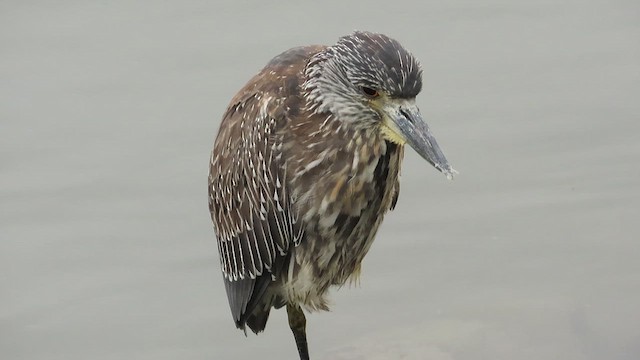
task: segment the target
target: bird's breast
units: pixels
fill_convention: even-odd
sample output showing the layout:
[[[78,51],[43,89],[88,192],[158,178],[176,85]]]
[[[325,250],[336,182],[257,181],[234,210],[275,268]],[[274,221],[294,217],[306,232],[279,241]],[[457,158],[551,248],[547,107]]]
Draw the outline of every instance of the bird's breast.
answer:
[[[359,269],[360,263],[369,249],[384,214],[390,207],[395,194],[402,152],[400,146],[378,139],[362,138],[351,138],[349,142],[342,146],[309,154],[311,161],[297,167],[297,181],[292,188],[299,189],[295,197],[305,235],[300,245],[295,250],[295,268],[304,269],[305,276],[312,276],[315,283],[325,285],[342,284],[355,272]]]

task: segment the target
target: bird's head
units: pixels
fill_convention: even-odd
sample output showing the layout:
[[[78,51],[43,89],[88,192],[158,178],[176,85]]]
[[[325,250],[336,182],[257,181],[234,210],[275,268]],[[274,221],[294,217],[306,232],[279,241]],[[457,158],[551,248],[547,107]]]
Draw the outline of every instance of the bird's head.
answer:
[[[327,48],[312,58],[306,69],[306,80],[304,86],[310,106],[317,112],[329,112],[348,126],[359,129],[373,129],[379,132],[385,140],[403,145],[408,144],[430,163],[449,178],[455,174],[438,145],[428,126],[423,120],[414,99],[422,89],[422,71],[419,62],[397,41],[381,34],[358,31],[350,35],[340,38],[336,44]]]

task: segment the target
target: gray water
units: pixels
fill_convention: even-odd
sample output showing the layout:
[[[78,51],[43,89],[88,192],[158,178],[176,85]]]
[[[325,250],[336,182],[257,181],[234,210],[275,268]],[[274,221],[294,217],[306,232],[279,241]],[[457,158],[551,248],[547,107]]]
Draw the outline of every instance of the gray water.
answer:
[[[233,326],[219,270],[217,251],[206,203],[206,180],[209,152],[222,114],[231,96],[273,56],[294,45],[330,43],[355,29],[375,30],[396,37],[420,59],[425,69],[425,87],[417,101],[452,164],[461,174],[450,182],[411,151],[407,151],[398,208],[388,216],[364,265],[360,287],[334,291],[332,312],[308,315],[308,331],[313,359],[532,359],[640,359],[640,4],[636,1],[468,1],[372,1],[358,5],[339,1],[303,3],[180,1],[70,1],[64,2],[2,1],[0,14],[0,359],[293,359],[297,355],[283,311],[274,311],[264,335],[246,337]]]

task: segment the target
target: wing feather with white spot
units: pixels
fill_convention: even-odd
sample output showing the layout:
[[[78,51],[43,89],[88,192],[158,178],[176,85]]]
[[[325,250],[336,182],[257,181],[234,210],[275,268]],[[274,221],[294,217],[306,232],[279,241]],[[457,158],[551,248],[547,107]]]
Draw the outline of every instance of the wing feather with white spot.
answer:
[[[238,318],[245,310],[254,289],[242,285],[243,294],[234,293],[233,283],[258,277],[266,273],[271,273],[277,258],[285,256],[291,247],[298,244],[302,235],[286,184],[286,164],[281,152],[282,136],[277,132],[287,119],[273,114],[282,114],[276,101],[256,94],[250,94],[229,107],[224,117],[211,157],[209,179],[209,206],[218,243],[222,271],[225,279],[229,282],[227,288],[234,317]]]

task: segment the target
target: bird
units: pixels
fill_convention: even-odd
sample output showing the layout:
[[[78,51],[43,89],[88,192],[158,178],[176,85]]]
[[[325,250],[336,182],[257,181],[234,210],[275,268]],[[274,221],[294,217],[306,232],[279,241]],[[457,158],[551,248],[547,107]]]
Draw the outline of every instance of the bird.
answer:
[[[264,331],[271,309],[286,307],[288,321],[301,360],[309,360],[305,312],[328,310],[328,290],[358,279],[363,259],[369,250],[385,214],[396,206],[399,193],[399,174],[406,144],[451,180],[456,172],[449,164],[417,106],[416,99],[422,88],[422,68],[417,59],[396,40],[383,34],[365,31],[355,31],[338,39],[334,45],[311,45],[292,48],[275,57],[232,98],[221,121],[210,158],[208,182],[208,203],[218,247],[221,269],[232,316],[237,328],[246,332],[247,327],[256,334]]]

